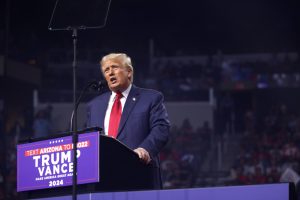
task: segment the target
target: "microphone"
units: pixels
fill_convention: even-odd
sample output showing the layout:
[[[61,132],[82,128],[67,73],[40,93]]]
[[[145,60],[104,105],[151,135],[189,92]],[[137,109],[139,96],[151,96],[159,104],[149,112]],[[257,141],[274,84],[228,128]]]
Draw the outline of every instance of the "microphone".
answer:
[[[70,122],[70,131],[74,130],[73,129],[73,120],[75,111],[77,110],[83,96],[86,92],[87,90],[91,88],[92,89],[98,92],[99,92],[105,89],[107,85],[107,82],[102,80],[98,81],[94,80],[95,81],[90,82],[82,91],[79,96],[76,103],[75,107],[72,112]]]
[[[96,91],[100,92],[101,91],[107,86],[107,82],[105,81],[99,80],[101,81],[92,81],[90,84],[90,88],[91,88]]]

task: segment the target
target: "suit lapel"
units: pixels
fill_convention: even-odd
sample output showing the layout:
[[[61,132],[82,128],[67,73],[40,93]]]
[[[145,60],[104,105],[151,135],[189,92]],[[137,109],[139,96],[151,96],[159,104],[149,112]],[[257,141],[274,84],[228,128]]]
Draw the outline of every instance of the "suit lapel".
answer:
[[[125,103],[121,118],[121,119],[118,130],[118,134],[117,139],[120,136],[128,118],[134,107],[139,99],[139,91],[137,87],[133,85]]]

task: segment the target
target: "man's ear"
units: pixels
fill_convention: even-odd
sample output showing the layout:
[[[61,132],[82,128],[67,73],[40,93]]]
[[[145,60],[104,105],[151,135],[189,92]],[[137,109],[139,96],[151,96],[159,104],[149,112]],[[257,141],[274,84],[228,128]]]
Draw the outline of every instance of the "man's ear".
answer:
[[[132,76],[133,74],[132,70],[128,70],[128,79],[129,77],[131,81],[132,80]]]
[[[129,67],[127,68],[128,74],[131,78],[133,73],[133,72],[131,68]]]

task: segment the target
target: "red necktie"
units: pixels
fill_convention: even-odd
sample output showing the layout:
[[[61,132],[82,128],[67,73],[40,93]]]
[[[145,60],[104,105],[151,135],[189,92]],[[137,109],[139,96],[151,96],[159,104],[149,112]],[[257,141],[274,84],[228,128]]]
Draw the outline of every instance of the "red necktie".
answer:
[[[115,100],[113,104],[110,116],[108,132],[108,135],[114,138],[116,138],[118,133],[118,129],[121,117],[122,111],[122,107],[120,99],[123,97],[122,93],[118,92],[117,92]]]

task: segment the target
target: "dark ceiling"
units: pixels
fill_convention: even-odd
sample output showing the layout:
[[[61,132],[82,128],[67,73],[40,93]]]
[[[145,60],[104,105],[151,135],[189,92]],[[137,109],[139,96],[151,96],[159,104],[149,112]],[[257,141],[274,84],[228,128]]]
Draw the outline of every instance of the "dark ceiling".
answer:
[[[297,4],[297,1],[287,0],[201,0],[196,1],[162,0],[112,0],[106,27],[100,30],[88,30],[81,34],[82,43],[101,46],[118,45],[130,45],[134,46],[140,44],[146,46],[150,38],[153,38],[158,48],[168,51],[169,50],[180,49],[186,52],[209,53],[220,49],[226,52],[257,52],[280,51],[297,51],[300,43],[299,39],[300,33],[300,16]],[[15,42],[20,43],[27,37],[34,35],[38,38],[39,43],[45,43],[44,47],[49,48],[52,44],[60,43],[67,37],[67,33],[54,33],[47,30],[47,28],[55,0],[30,0],[26,1],[16,0],[8,0],[10,3],[10,32],[12,37]],[[79,0],[86,4],[90,2],[86,0]]]

